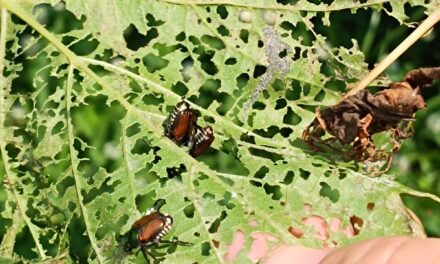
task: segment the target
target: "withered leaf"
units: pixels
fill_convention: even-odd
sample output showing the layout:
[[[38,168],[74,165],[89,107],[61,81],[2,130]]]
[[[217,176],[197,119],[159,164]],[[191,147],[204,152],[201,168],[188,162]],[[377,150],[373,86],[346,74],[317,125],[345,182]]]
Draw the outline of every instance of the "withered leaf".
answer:
[[[359,160],[369,159],[371,155],[374,155],[375,151],[371,151],[372,144],[371,139],[371,135],[384,131],[391,130],[394,136],[401,137],[404,135],[408,136],[407,131],[400,131],[399,124],[402,120],[412,120],[415,112],[425,107],[425,101],[419,92],[420,88],[428,86],[432,84],[433,80],[440,78],[440,67],[434,68],[424,68],[411,71],[405,76],[404,81],[392,83],[389,87],[375,94],[373,94],[366,90],[361,90],[357,94],[347,97],[337,104],[322,110],[318,109],[316,114],[316,118],[308,128],[303,132],[303,137],[306,141],[310,142],[319,138],[318,132],[323,130],[333,136],[341,142],[345,144],[353,144],[356,148],[356,155],[352,157]]]
[[[434,67],[430,68],[422,68],[413,70],[407,73],[404,78],[404,81],[409,83],[411,87],[415,88],[420,87],[424,87],[429,86],[432,84],[433,80],[440,79],[440,67]]]

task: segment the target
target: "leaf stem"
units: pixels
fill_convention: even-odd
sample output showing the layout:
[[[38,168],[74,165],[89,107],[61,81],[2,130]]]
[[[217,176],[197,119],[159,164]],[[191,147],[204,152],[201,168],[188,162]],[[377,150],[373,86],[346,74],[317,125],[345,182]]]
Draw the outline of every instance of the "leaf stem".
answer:
[[[135,192],[135,185],[134,187],[135,178],[131,169],[129,159],[128,157],[129,153],[127,150],[126,133],[127,127],[124,120],[123,122],[122,120],[121,129],[121,142],[122,152],[126,170],[127,176],[130,195],[133,211],[134,212],[138,212],[137,207],[136,209]]]
[[[16,175],[12,171],[9,162],[9,158],[7,154],[5,140],[6,136],[4,132],[4,124],[6,111],[5,106],[8,92],[7,91],[5,78],[2,75],[0,82],[0,150],[5,172],[5,178],[11,186],[11,191],[17,206],[16,210],[20,212],[21,217],[25,222],[28,227],[32,237],[35,243],[38,254],[43,259],[47,258],[45,254],[45,251],[39,241],[38,227],[34,225],[26,214],[26,205],[15,187],[19,186],[19,181],[16,180]],[[8,14],[5,8],[1,8],[0,51],[0,73],[3,74],[4,68],[5,49],[7,29],[7,22]],[[6,248],[5,251],[13,252],[13,248]],[[13,242],[9,246],[13,246]],[[6,245],[2,244],[2,248]]]
[[[439,7],[427,18],[402,42],[383,60],[365,77],[351,90],[343,97],[346,98],[357,93],[361,90],[365,88],[401,55],[419,39],[431,28],[440,20],[440,7]]]
[[[77,156],[75,152],[74,145],[74,140],[73,129],[71,121],[71,115],[70,111],[71,107],[71,94],[73,83],[73,75],[74,65],[69,65],[67,81],[66,90],[66,116],[67,122],[68,138],[70,157],[71,166],[74,179],[75,183],[76,192],[78,201],[86,227],[86,231],[90,240],[91,245],[96,254],[97,259],[99,263],[104,263],[104,260],[100,253],[99,247],[98,247],[95,235],[91,230],[89,217],[86,206],[83,203],[83,198],[81,194],[81,188],[79,176],[79,173],[77,169],[78,164],[76,158]]]

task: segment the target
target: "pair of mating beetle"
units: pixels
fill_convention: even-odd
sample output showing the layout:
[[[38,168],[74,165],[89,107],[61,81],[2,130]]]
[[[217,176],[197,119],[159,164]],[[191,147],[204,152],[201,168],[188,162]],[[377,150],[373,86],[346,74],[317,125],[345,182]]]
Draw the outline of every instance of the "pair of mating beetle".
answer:
[[[165,204],[165,199],[159,199],[154,204],[140,219],[133,223],[130,230],[125,234],[123,236],[126,240],[123,246],[125,252],[129,253],[134,249],[139,247],[147,262],[150,263],[149,256],[154,260],[158,260],[154,254],[153,256],[152,250],[163,247],[166,247],[172,245],[191,246],[192,243],[180,241],[176,238],[169,240],[161,240],[170,230],[173,223],[173,219],[170,215],[160,212],[160,208]]]
[[[165,135],[172,140],[178,145],[184,145],[188,146],[190,155],[196,157],[202,154],[210,146],[214,139],[213,127],[207,126],[203,128],[197,125],[197,115],[194,110],[192,110],[187,102],[181,100],[175,107],[169,117],[167,122]]]

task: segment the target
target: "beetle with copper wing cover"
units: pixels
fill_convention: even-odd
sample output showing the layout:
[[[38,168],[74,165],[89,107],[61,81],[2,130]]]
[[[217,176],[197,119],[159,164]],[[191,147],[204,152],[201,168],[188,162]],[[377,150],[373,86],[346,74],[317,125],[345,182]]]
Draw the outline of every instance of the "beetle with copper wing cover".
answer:
[[[204,153],[212,143],[214,139],[214,135],[212,127],[208,126],[203,128],[197,125],[197,114],[192,110],[187,102],[181,100],[175,107],[171,113],[167,121],[165,135],[172,140],[178,145],[185,145],[189,147],[189,152],[191,156],[196,157]]]
[[[148,256],[149,256],[155,260],[158,258],[150,251],[154,248],[167,247],[171,245],[191,246],[192,243],[180,241],[176,238],[169,240],[164,240],[162,239],[171,229],[173,222],[173,218],[167,214],[159,211],[161,207],[165,204],[165,200],[160,199],[155,202],[154,206],[150,209],[139,219],[133,223],[130,230],[122,236],[126,238],[126,240],[123,246],[125,252],[129,252],[139,247],[147,262],[150,263]]]

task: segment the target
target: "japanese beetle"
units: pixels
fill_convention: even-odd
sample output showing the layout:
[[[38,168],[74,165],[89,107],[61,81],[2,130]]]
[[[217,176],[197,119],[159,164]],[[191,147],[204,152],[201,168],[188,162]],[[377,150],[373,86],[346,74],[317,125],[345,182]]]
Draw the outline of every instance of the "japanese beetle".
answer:
[[[165,204],[165,200],[160,199],[155,202],[154,206],[150,209],[139,219],[132,224],[131,228],[124,236],[126,240],[123,246],[124,251],[128,253],[139,247],[148,263],[150,263],[148,256],[156,260],[156,257],[150,252],[154,248],[158,248],[160,243],[166,246],[171,245],[178,245],[187,246],[192,245],[191,243],[180,241],[175,238],[171,240],[161,240],[171,229],[173,222],[173,218],[169,215],[159,211],[161,207]]]
[[[197,114],[192,110],[187,102],[181,100],[175,107],[169,117],[167,122],[165,135],[172,140],[178,145],[187,145],[189,148],[189,152],[191,156],[196,157],[200,155],[210,146],[214,139],[214,135],[212,127],[208,126],[203,128],[197,125]]]
[[[173,140],[176,144],[180,145],[184,143],[188,140],[188,133],[192,128],[195,124],[197,120],[197,116],[196,114],[185,101],[180,101],[175,107],[169,117],[168,122],[166,126],[166,136]]]
[[[204,128],[202,128],[198,126],[194,126],[194,127],[191,132],[190,135],[188,143],[188,147],[190,148],[190,152],[189,152],[191,156],[196,157],[200,155],[210,146],[214,139],[214,135],[212,127],[208,126]]]

